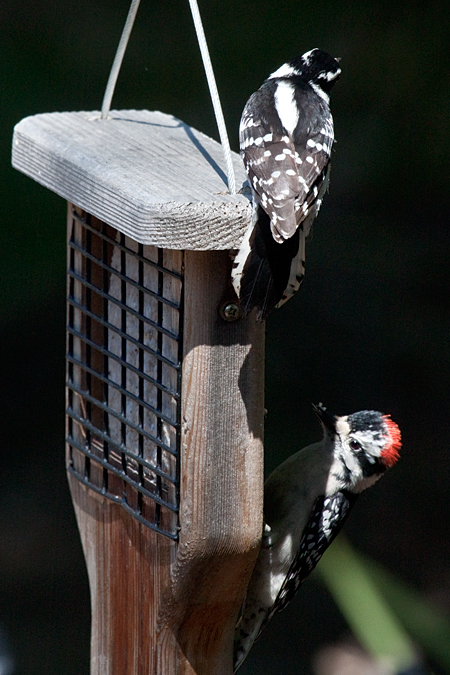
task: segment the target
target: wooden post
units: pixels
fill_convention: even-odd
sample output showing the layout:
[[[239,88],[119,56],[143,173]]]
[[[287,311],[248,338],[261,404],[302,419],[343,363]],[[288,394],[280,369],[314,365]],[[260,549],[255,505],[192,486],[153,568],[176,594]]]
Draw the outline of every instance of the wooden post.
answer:
[[[263,389],[264,327],[253,317],[226,322],[218,310],[225,300],[234,300],[229,280],[230,258],[226,250],[237,247],[251,213],[247,199],[226,194],[219,145],[171,116],[145,111],[124,111],[100,122],[98,113],[49,114],[25,119],[16,127],[13,145],[13,165],[68,200],[69,261],[67,473],[89,574],[92,609],[91,675],[231,675],[234,625],[260,543],[262,523],[263,471]],[[245,180],[239,158],[235,157],[237,179]]]
[[[232,323],[223,322],[217,311],[229,275],[229,260],[226,252],[197,252],[186,252],[186,283],[182,413],[183,417],[180,539],[176,562],[172,569],[174,607],[179,645],[192,667],[185,672],[202,674],[231,674],[233,636],[237,615],[258,548],[262,527],[262,502],[259,497],[263,480],[261,457],[262,448],[263,372],[263,328],[252,318]]]

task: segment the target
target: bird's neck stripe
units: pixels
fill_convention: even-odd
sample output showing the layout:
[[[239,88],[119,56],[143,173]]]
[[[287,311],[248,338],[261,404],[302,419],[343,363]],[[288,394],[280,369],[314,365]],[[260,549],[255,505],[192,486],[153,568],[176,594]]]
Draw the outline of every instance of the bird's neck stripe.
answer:
[[[298,71],[293,67],[287,63],[285,63],[279,68],[270,75],[268,79],[287,77],[294,75],[299,75]]]
[[[314,81],[309,81],[309,84],[316,93],[319,96],[328,104],[330,99],[327,93],[323,91],[323,90],[318,84],[313,82]]]
[[[299,118],[299,111],[295,99],[295,87],[289,82],[283,80],[277,83],[277,87],[274,96],[275,107],[281,122],[286,131],[292,134],[296,128]]]

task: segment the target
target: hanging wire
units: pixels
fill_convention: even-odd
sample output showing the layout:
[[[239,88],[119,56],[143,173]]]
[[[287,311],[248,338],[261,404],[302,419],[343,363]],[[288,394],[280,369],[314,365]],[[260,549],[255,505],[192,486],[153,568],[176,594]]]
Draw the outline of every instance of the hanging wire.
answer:
[[[197,0],[189,0],[191,11],[193,18],[206,75],[216,119],[227,171],[228,189],[231,195],[236,194],[236,184],[230,146],[219,96],[201,19],[198,6]],[[131,0],[131,4],[113,63],[102,103],[101,118],[106,120],[110,111],[111,103],[122,62],[139,6],[141,0]]]
[[[122,62],[140,3],[140,0],[131,0],[130,8],[127,17],[117,50],[111,70],[107,84],[102,104],[101,115],[101,119],[106,119],[109,115],[111,103]]]
[[[189,0],[191,11],[193,18],[202,57],[212,101],[221,142],[227,171],[228,183],[228,189],[231,195],[236,194],[236,183],[229,142],[221,105],[209,53],[197,2],[197,0]]]

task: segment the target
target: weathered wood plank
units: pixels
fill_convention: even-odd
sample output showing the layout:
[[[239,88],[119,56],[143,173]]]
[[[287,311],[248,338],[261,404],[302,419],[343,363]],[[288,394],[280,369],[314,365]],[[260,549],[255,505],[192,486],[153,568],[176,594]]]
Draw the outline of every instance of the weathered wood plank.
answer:
[[[232,645],[237,615],[259,547],[262,530],[263,466],[263,425],[264,327],[250,318],[228,323],[219,317],[218,306],[226,293],[230,262],[226,252],[185,252],[185,317],[182,401],[182,433],[180,497],[180,536],[176,561],[171,571],[173,585],[171,600],[167,599],[165,612],[176,625],[177,640],[191,667],[186,673],[201,675],[232,675]]]
[[[111,112],[110,118],[101,121],[99,112],[48,113],[25,118],[15,126],[11,161],[13,166],[49,189],[141,243],[172,249],[228,249],[238,247],[251,215],[250,201],[243,195],[230,196],[227,192],[224,162],[220,144],[172,116],[157,112],[127,110]],[[246,177],[240,157],[232,153],[238,190],[244,182]]]
[[[177,660],[183,660],[172,631],[163,631],[163,638],[160,634],[157,614],[162,603],[161,592],[169,583],[170,558],[174,543],[152,531],[137,521],[120,506],[101,497],[69,474],[68,478],[87,566],[91,595],[92,626],[91,643],[91,675],[173,675],[178,672]],[[159,642],[164,642],[162,663],[158,664]]]

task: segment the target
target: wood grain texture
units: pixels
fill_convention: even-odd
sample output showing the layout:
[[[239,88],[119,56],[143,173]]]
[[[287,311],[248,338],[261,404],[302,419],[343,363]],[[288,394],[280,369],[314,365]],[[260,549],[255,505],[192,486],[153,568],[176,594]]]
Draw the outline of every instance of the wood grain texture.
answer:
[[[166,608],[177,628],[177,639],[191,667],[186,673],[225,675],[232,674],[232,643],[237,615],[259,546],[262,528],[263,474],[263,390],[264,326],[256,323],[254,316],[230,324],[219,317],[218,306],[226,294],[230,258],[223,252],[185,252],[185,322],[183,376],[182,439],[182,476],[180,488],[180,538],[176,560],[172,567],[172,601]]]
[[[97,494],[69,475],[69,483],[84,551],[90,584],[92,624],[91,639],[91,675],[174,675],[178,674],[179,651],[173,631],[163,631],[163,640],[158,623],[158,614],[162,599],[162,592],[169,584],[171,550],[175,544],[141,524],[117,504]],[[163,657],[158,664],[159,645],[164,643]]]
[[[25,118],[15,126],[11,159],[13,166],[46,187],[141,243],[172,249],[220,250],[238,247],[251,216],[250,200],[241,195],[230,196],[227,192],[223,155],[220,144],[172,116],[157,112],[127,110],[112,111],[108,119],[101,121],[99,112],[48,113]],[[238,191],[247,178],[239,155],[232,153]]]

